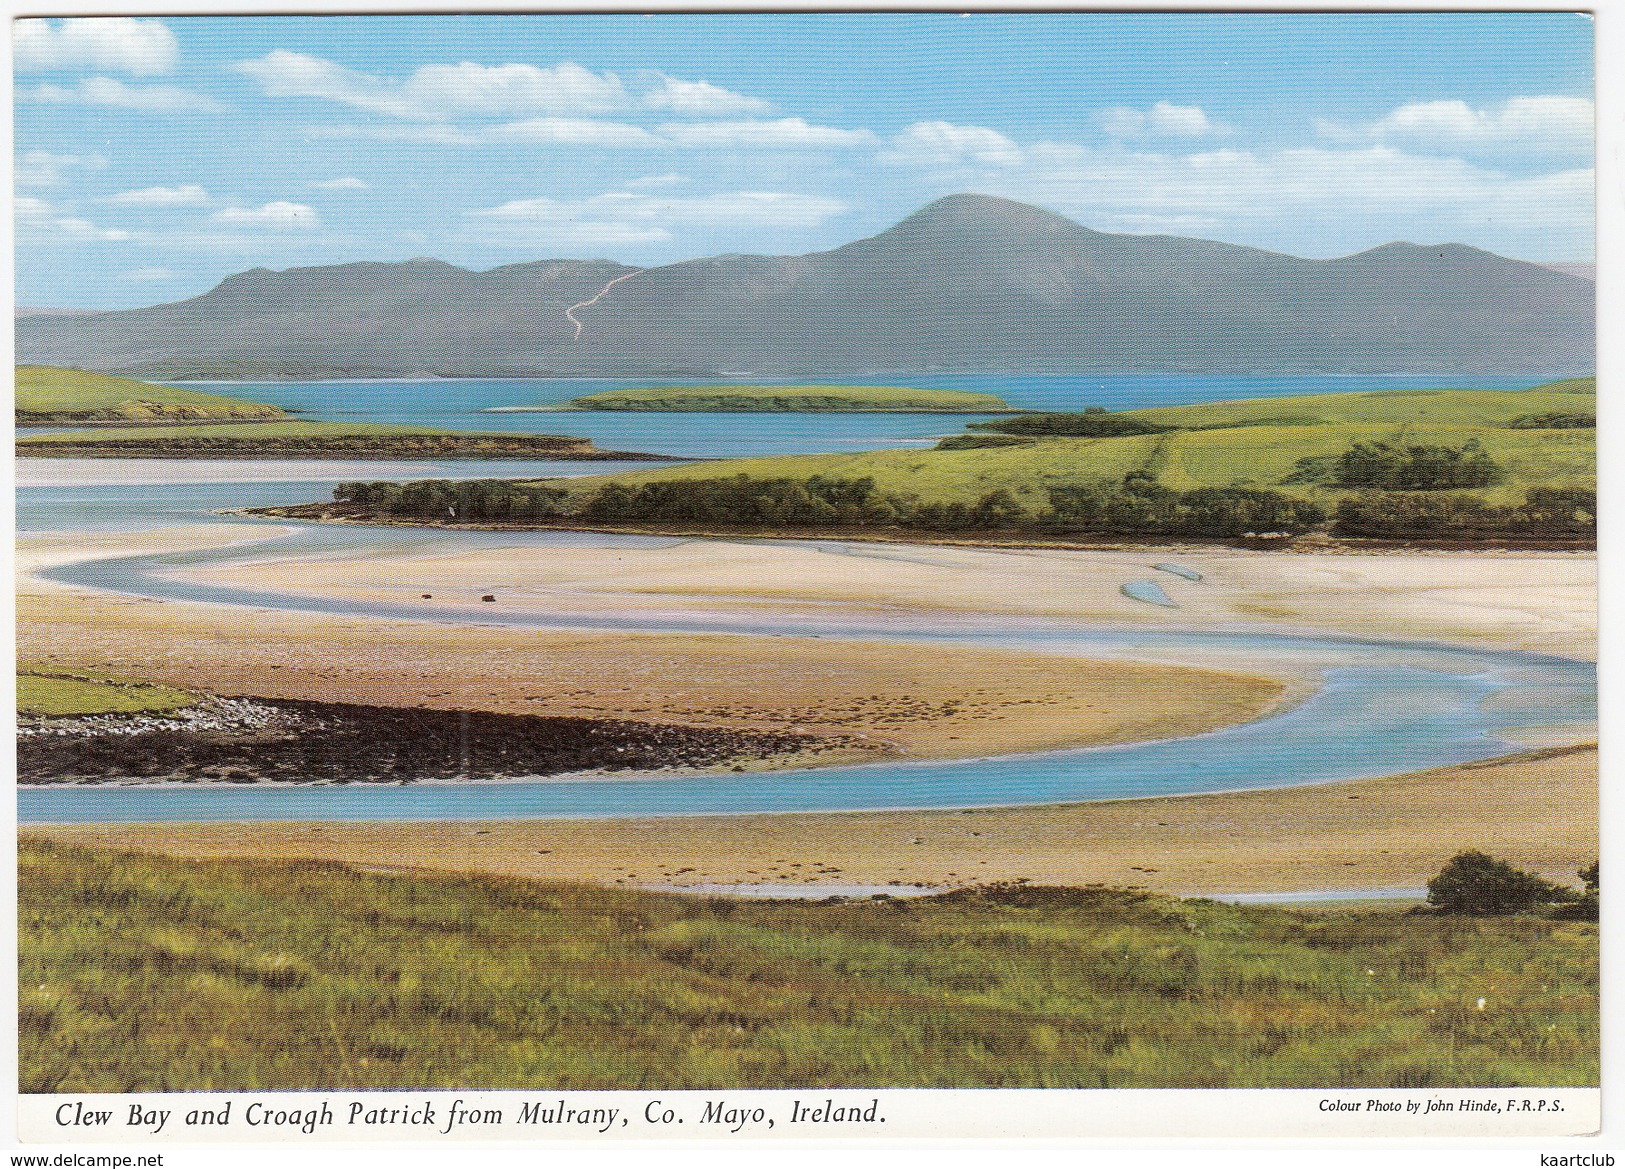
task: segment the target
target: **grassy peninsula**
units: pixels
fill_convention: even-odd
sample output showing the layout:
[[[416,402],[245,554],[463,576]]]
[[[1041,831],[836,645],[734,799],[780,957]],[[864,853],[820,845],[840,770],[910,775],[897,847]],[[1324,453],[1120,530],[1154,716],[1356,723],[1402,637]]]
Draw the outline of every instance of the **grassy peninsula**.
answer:
[[[194,695],[167,686],[124,682],[78,675],[19,669],[16,678],[18,715],[24,719],[56,718],[109,714],[159,713],[182,709],[196,700]]]
[[[22,1092],[459,1088],[998,1087],[1412,1087],[1596,1084],[1598,1073],[1597,926],[1535,917],[1430,917],[1394,911],[1318,914],[1175,899],[1127,890],[996,886],[919,899],[796,904],[728,901],[490,877],[374,872],[323,861],[190,860],[51,844],[25,836],[20,849],[20,1079]]]
[[[659,456],[601,450],[588,439],[560,435],[437,431],[420,427],[346,422],[274,421],[261,423],[154,426],[62,432],[18,438],[15,451],[19,457],[96,457],[226,459],[339,459],[352,460],[414,458],[618,460],[663,458]]]
[[[566,405],[570,409],[609,411],[742,412],[996,413],[1015,413],[1014,409],[995,394],[907,387],[820,385],[780,386],[718,385],[659,387],[607,391],[571,399]]]
[[[872,479],[879,492],[907,492],[931,503],[973,503],[988,491],[1003,490],[1032,507],[1042,504],[1047,489],[1089,479],[1117,480],[1139,472],[1175,490],[1237,487],[1271,489],[1300,499],[1337,499],[1348,492],[1298,478],[1302,460],[1339,455],[1357,442],[1458,447],[1475,440],[1503,470],[1502,478],[1479,493],[1490,502],[1519,500],[1528,487],[1580,487],[1595,484],[1595,431],[1590,429],[1512,427],[1513,419],[1554,411],[1594,410],[1593,379],[1524,391],[1438,390],[1255,399],[1152,409],[1105,415],[1155,425],[1156,431],[1089,437],[1032,432],[1044,420],[1081,419],[1090,415],[1028,415],[973,425],[978,433],[1000,432],[1031,441],[986,448],[882,451],[726,460],[616,476],[613,481],[628,486],[745,475],[753,479],[791,478]],[[569,484],[574,494],[592,490],[610,480],[584,479]]]
[[[982,423],[929,449],[723,460],[571,480],[450,484],[345,484],[330,505],[318,505],[295,514],[432,522],[452,508],[463,523],[639,526],[669,530],[997,533],[1044,539],[1095,535],[1212,539],[1321,532],[1335,537],[1450,541],[1496,545],[1582,547],[1595,541],[1595,429],[1579,424],[1594,416],[1594,382],[1588,379],[1515,392],[1450,390],[1322,395],[1218,403],[1119,413],[1034,414]]]
[[[172,423],[185,421],[210,422],[284,418],[287,414],[279,407],[236,398],[73,369],[39,366],[18,366],[15,372],[15,417],[17,425],[45,425],[71,423],[123,425]]]

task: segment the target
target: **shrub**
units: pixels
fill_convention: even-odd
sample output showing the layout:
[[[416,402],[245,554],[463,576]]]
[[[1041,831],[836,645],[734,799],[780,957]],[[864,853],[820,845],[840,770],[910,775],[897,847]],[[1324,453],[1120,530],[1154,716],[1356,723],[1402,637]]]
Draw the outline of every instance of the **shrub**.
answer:
[[[1596,420],[1594,413],[1550,411],[1542,413],[1520,415],[1510,420],[1507,424],[1508,428],[1521,429],[1576,429],[1595,428]]]
[[[970,429],[990,431],[1011,435],[1058,437],[1112,437],[1166,432],[1174,428],[1094,407],[1081,412],[1039,413],[970,424]]]
[[[1044,518],[1045,526],[1053,530],[1221,538],[1238,536],[1251,532],[1302,531],[1324,521],[1326,513],[1315,503],[1292,499],[1277,492],[1234,487],[1202,488],[1182,493],[1162,485],[1141,471],[1127,475],[1120,484],[1103,483],[1059,485],[1050,489],[1051,510]]]
[[[1598,922],[1600,918],[1600,862],[1594,861],[1589,867],[1579,870],[1578,875],[1584,884],[1584,890],[1570,902],[1559,907],[1552,916],[1560,920],[1568,920]]]
[[[1494,506],[1470,495],[1411,492],[1372,493],[1338,503],[1334,535],[1398,539],[1415,538],[1591,538],[1596,534],[1596,491],[1583,488],[1531,488],[1520,506]]]
[[[1357,442],[1330,465],[1330,484],[1336,487],[1415,491],[1485,487],[1498,482],[1502,476],[1501,468],[1482,450],[1475,438],[1460,447],[1437,445],[1413,445],[1401,448],[1382,442]]]
[[[1541,907],[1574,900],[1574,895],[1571,891],[1477,851],[1465,851],[1452,858],[1428,884],[1427,902],[1439,913],[1480,916],[1527,913]]]

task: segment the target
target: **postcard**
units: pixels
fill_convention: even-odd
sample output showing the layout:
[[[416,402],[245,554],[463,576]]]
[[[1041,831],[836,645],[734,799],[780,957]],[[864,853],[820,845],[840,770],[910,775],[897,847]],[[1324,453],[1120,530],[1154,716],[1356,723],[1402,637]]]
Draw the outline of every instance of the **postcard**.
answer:
[[[18,1134],[23,1147],[138,1158],[228,1141],[299,1153],[408,1140],[453,1156],[464,1141],[588,1145],[974,1139],[1579,1140],[1600,1130],[1593,17],[1583,12],[809,12],[196,14],[39,11],[15,19]]]

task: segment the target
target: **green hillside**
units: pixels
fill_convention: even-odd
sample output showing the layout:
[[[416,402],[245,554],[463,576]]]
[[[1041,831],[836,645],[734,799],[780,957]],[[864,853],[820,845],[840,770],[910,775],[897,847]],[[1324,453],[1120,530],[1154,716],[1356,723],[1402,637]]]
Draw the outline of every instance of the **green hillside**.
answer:
[[[1360,539],[1453,541],[1484,546],[1586,547],[1595,545],[1595,407],[1587,384],[1515,392],[1453,391],[1328,395],[1221,403],[1138,412],[1025,413],[1011,420],[981,422],[929,449],[716,460],[598,477],[470,484],[344,484],[332,502],[274,512],[326,519],[381,519],[434,523],[449,514],[474,524],[635,527],[663,531],[720,530],[789,534],[823,531],[1018,533],[1030,538],[1109,536],[1215,539],[1324,535]]]
[[[1317,914],[1166,898],[1131,891],[1004,886],[913,901],[748,902],[471,876],[371,872],[323,861],[184,860],[55,845],[24,837],[18,861],[20,1090],[31,1093],[339,1089],[680,1089],[854,1087],[1410,1087],[1595,1085],[1599,1073],[1597,926],[1532,917],[1428,917],[1396,911]]]
[[[19,366],[15,372],[15,411],[18,424],[42,424],[68,422],[154,422],[191,420],[281,418],[286,412],[275,406],[183,388],[159,385],[79,370],[39,366]]]
[[[1029,438],[1012,444],[968,449],[901,450],[724,460],[615,475],[612,481],[632,486],[645,482],[694,480],[743,475],[756,479],[824,477],[843,479],[874,478],[877,492],[913,495],[926,502],[973,502],[989,491],[1003,490],[1032,507],[1047,502],[1047,488],[1094,479],[1116,480],[1140,471],[1177,490],[1233,486],[1271,489],[1299,498],[1333,502],[1350,492],[1292,479],[1300,459],[1337,456],[1358,441],[1457,446],[1474,439],[1505,472],[1504,480],[1475,494],[1496,504],[1521,500],[1529,487],[1592,487],[1596,479],[1594,429],[1513,429],[1507,424],[1525,415],[1593,410],[1594,382],[1587,379],[1517,392],[1453,390],[1341,394],[1247,400],[1127,412],[1130,417],[1185,429],[1102,438]],[[562,483],[577,496],[596,490],[611,479],[596,476]]]
[[[1497,391],[1462,389],[1414,390],[1330,394],[1242,400],[1125,411],[1126,416],[1174,427],[1346,424],[1384,424],[1423,427],[1504,426],[1519,416],[1549,412],[1594,412],[1595,378],[1586,378],[1554,383],[1521,391]]]
[[[998,413],[1011,412],[1012,408],[995,394],[904,387],[819,385],[787,386],[701,386],[655,387],[601,392],[572,399],[567,406],[578,409],[612,411],[735,412],[901,412]]]

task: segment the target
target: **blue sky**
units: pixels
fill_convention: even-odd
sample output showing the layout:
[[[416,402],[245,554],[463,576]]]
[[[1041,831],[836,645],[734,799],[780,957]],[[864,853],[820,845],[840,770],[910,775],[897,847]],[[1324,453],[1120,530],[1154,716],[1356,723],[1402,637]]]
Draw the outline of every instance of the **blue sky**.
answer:
[[[941,194],[972,190],[1038,203],[1103,231],[1190,235],[1325,258],[1396,240],[1461,242],[1534,261],[1590,260],[1592,247],[1591,22],[1575,14],[931,14],[98,18],[14,23],[19,304],[117,308],[193,296],[240,269],[433,256],[475,268],[554,257],[600,257],[647,265],[721,252],[804,253],[874,233]]]

